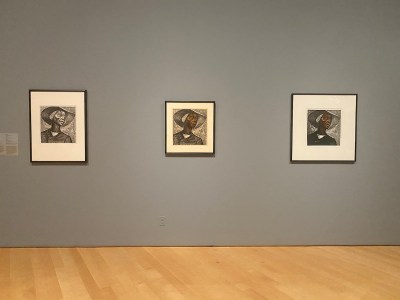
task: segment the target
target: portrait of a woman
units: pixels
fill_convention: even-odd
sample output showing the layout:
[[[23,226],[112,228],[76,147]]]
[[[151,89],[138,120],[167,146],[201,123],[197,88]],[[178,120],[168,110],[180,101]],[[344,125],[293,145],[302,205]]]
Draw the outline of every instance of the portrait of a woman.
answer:
[[[41,115],[41,119],[51,127],[41,132],[41,143],[73,143],[74,139],[68,134],[62,131],[62,128],[69,125],[75,118],[75,114],[67,110],[60,107],[51,106],[42,110]]]

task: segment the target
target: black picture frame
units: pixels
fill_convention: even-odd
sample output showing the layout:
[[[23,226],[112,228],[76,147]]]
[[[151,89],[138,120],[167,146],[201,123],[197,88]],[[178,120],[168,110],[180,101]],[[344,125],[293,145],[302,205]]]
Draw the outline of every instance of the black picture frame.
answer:
[[[215,101],[165,101],[165,154],[168,156],[211,156],[215,155],[215,115],[216,105]]]
[[[356,163],[357,118],[358,94],[304,93],[293,93],[291,96],[291,144],[290,151],[291,155],[290,159],[292,163],[301,162],[334,163]]]
[[[30,163],[88,163],[87,130],[87,90],[61,90],[29,89],[29,119],[30,141]]]

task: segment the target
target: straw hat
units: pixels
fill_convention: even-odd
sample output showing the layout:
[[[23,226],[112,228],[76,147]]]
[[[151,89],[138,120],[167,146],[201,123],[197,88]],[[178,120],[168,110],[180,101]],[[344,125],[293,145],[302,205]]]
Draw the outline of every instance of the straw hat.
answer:
[[[339,122],[340,118],[336,113],[330,110],[316,110],[314,111],[308,115],[308,120],[311,124],[313,126],[317,128],[319,127],[319,123],[321,116],[325,113],[331,114],[332,120],[330,127],[333,127]]]
[[[174,115],[174,120],[179,126],[184,127],[184,125],[186,118],[190,113],[195,114],[198,116],[198,120],[196,125],[194,129],[198,128],[199,127],[205,122],[206,118],[207,117],[197,112],[190,109],[184,109],[177,111]]]
[[[61,126],[65,126],[72,122],[75,116],[75,114],[64,109],[60,107],[51,106],[46,108],[41,112],[41,117],[47,124],[52,125],[53,121],[52,119],[54,115],[53,114],[54,112],[59,111],[63,111],[65,114],[65,121],[63,125]]]

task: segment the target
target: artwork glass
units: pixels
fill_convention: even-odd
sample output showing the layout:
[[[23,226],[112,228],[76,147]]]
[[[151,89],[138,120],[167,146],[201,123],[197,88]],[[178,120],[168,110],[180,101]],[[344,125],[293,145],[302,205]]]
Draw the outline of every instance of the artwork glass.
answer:
[[[86,162],[86,91],[62,91],[30,90],[30,110],[31,142],[31,162],[61,162],[65,161],[78,162]]]
[[[292,146],[291,161],[355,161],[356,139],[356,118],[357,98],[357,94],[292,94]]]
[[[179,153],[214,153],[214,118],[215,102],[181,102],[167,101],[165,105],[166,113],[166,154]]]

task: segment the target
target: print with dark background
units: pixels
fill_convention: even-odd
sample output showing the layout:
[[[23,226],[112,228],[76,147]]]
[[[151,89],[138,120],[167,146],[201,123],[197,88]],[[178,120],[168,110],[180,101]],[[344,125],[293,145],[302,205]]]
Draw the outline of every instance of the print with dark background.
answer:
[[[340,124],[341,116],[341,110],[308,110],[307,125],[307,146],[335,146],[340,145],[341,123]]]

